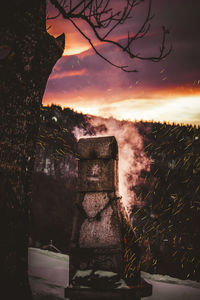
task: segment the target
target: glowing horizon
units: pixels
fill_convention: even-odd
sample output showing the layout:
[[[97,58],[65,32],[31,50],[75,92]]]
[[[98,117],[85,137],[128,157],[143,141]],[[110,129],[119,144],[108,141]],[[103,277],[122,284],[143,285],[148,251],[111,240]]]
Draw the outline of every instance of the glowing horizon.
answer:
[[[172,99],[167,98],[146,100],[147,99],[126,99],[108,104],[101,104],[101,101],[96,100],[93,104],[88,105],[88,101],[87,100],[83,106],[83,100],[81,104],[70,104],[72,105],[59,104],[59,101],[55,101],[54,104],[56,103],[62,106],[62,108],[67,107],[71,108],[80,113],[102,117],[107,118],[112,117],[118,120],[139,121],[143,121],[166,122],[180,124],[185,124],[200,125],[200,121],[199,114],[196,112],[200,111],[200,95],[198,96],[180,96],[176,98]],[[43,103],[47,105],[53,104],[53,102]]]
[[[67,56],[80,54],[90,49],[91,47],[89,45],[81,46],[71,45],[73,46],[69,48],[65,48],[64,53],[63,51],[63,56]]]

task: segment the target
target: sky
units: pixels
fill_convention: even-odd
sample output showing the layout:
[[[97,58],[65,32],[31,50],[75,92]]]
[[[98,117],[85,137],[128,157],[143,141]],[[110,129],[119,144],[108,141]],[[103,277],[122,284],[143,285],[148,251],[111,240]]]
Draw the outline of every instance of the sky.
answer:
[[[153,18],[151,22],[151,28],[146,37],[134,44],[134,51],[143,55],[158,55],[161,42],[163,25],[170,30],[168,46],[172,43],[172,51],[162,62],[155,62],[131,59],[123,52],[109,44],[101,43],[95,39],[89,27],[82,21],[76,21],[80,28],[93,40],[96,47],[102,54],[116,64],[127,64],[130,69],[135,69],[139,72],[128,73],[109,65],[92,50],[87,40],[74,28],[72,24],[61,17],[47,21],[47,26],[51,26],[49,33],[55,36],[65,33],[65,49],[62,57],[55,66],[49,78],[43,100],[43,104],[47,105],[54,104],[72,108],[79,112],[107,117],[111,116],[118,119],[134,120],[163,121],[187,124],[200,124],[200,20],[199,16],[200,6],[200,0],[153,0],[152,9]],[[111,37],[118,41],[123,42],[128,32],[135,33],[144,19],[147,11],[148,0],[135,8],[133,17],[127,23],[117,26]],[[114,10],[124,0],[114,0]],[[49,16],[56,15],[50,7]]]

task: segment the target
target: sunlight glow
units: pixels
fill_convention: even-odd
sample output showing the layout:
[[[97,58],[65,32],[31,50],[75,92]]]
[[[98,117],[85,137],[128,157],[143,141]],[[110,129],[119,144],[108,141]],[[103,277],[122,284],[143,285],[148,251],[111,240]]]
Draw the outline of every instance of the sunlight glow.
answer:
[[[77,105],[73,105],[71,106],[70,104],[70,107],[74,109],[76,111],[80,113],[91,115],[100,116],[102,115],[99,112],[99,108],[96,106],[91,106],[89,107],[85,106],[87,107],[82,106],[82,107],[78,105],[78,108]]]
[[[84,45],[86,46],[80,46],[76,48],[75,47],[73,48],[68,48],[64,50],[63,56],[70,55],[76,55],[86,51],[90,49],[90,46],[88,45]]]
[[[50,80],[61,78],[70,77],[77,76],[81,76],[85,74],[86,74],[86,69],[81,69],[83,70],[76,70],[68,71],[70,70],[63,72],[56,73],[54,74],[53,72],[49,79]]]
[[[73,105],[73,108],[79,112],[105,117],[113,117],[120,120],[128,120],[132,121],[139,120],[147,121],[170,122],[190,124],[200,124],[200,104],[200,97],[196,96],[191,97],[179,97],[175,99],[158,99],[154,100],[148,99],[149,100],[141,99],[129,99],[107,105],[100,100],[98,105],[96,100],[94,106],[87,106],[86,103],[83,107],[81,104]]]

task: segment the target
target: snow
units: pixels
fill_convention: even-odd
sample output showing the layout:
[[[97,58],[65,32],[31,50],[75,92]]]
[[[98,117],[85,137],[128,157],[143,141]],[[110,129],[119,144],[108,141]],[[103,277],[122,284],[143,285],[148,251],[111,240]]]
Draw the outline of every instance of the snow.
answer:
[[[108,271],[98,270],[94,272],[94,274],[99,276],[100,277],[104,277],[111,278],[118,275],[117,273],[112,272]],[[118,289],[123,288],[127,289],[130,287],[128,287],[123,279],[120,279],[120,280],[116,282],[117,288]]]
[[[98,270],[94,272],[94,274],[99,276],[100,277],[112,277],[118,275],[118,274],[113,272],[100,270]]]
[[[92,271],[93,270],[78,270],[74,276],[73,278],[79,277],[83,278],[91,275]]]
[[[150,280],[162,282],[173,284],[177,284],[186,286],[190,286],[191,287],[200,289],[200,282],[197,282],[189,280],[183,280],[166,275],[152,274],[147,273],[145,272],[141,272],[141,276],[146,280],[150,279]]]
[[[53,257],[60,260],[60,259],[63,260],[69,264],[69,256],[61,253],[56,253],[48,250],[44,250],[37,248],[31,248],[30,246],[29,251],[29,258],[30,260],[32,257],[31,253],[32,254],[42,254],[46,256],[50,256],[51,258]],[[29,260],[29,264],[31,261]]]
[[[33,293],[34,299],[40,299],[35,296],[37,295],[52,295],[51,299],[64,299],[64,289],[68,286],[69,282],[68,272],[69,268],[69,256],[58,253],[55,253],[50,251],[33,248],[29,248],[29,277],[31,288]],[[200,300],[200,283],[188,280],[182,280],[165,275],[152,274],[141,272],[142,277],[149,283],[153,285],[153,295],[150,297],[141,298],[147,300]],[[123,281],[121,283],[121,287],[123,287]]]
[[[38,249],[34,248],[29,248],[29,278],[30,284],[33,294],[54,295],[63,299],[64,297],[64,288],[68,286],[69,280],[68,274],[69,264],[69,256],[58,253],[50,252],[52,251]]]
[[[153,285],[153,293],[151,297],[147,297],[143,299],[150,300],[199,300],[200,298],[200,290],[199,288],[195,288],[179,284],[175,284],[163,282],[162,281],[160,282],[148,279],[147,282]]]
[[[116,273],[110,271],[98,270],[93,273],[94,276],[98,276],[99,278],[103,278],[108,280],[114,277],[118,277],[120,276]],[[76,274],[74,275],[73,280],[76,280],[76,278],[85,278],[91,275],[93,271],[89,269],[90,270],[77,270]],[[121,288],[125,289],[129,289],[129,287],[128,287],[123,279],[120,279],[117,283],[116,281],[117,289]],[[88,288],[88,286],[81,285],[80,287],[83,288]]]
[[[120,285],[116,288],[119,289],[129,289],[129,288],[123,279],[121,279],[116,283]]]

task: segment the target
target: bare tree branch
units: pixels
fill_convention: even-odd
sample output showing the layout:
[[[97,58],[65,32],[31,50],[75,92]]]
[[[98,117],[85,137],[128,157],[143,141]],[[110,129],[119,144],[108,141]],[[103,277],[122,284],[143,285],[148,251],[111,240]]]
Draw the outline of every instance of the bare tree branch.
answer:
[[[61,15],[61,12],[58,12],[55,16],[51,16],[51,17],[47,15],[46,18],[46,20],[53,20],[57,18]],[[61,0],[63,1],[59,4],[64,5],[65,4],[65,0]],[[48,30],[48,29],[47,28],[47,30]]]
[[[55,19],[61,15],[61,13],[58,13],[56,16],[50,17],[49,18],[47,15],[46,20],[51,20]]]
[[[147,23],[154,17],[151,17],[151,7],[152,1],[150,0],[149,3],[148,12],[146,18],[144,22],[140,28],[137,32],[132,38],[128,38],[128,42],[126,47],[124,48],[131,52],[130,47],[133,41],[138,40],[136,39],[142,38],[146,35],[150,28],[150,24]]]
[[[162,30],[162,38],[158,55],[147,56],[143,56],[138,53],[135,53],[133,46],[136,40],[144,38],[150,30],[150,22],[153,17],[151,14],[152,0],[148,0],[148,7],[145,19],[136,33],[128,33],[125,45],[121,42],[108,37],[114,30],[123,24],[132,17],[133,9],[145,0],[125,0],[126,4],[123,9],[114,10],[111,5],[111,0],[83,0],[75,1],[74,6],[72,0],[69,1],[65,0],[60,1],[56,0],[49,0],[51,3],[65,19],[70,21],[74,26],[86,39],[90,44],[92,48],[96,53],[98,55],[110,64],[127,72],[136,72],[136,70],[127,70],[128,66],[119,66],[112,62],[97,50],[91,38],[75,23],[74,19],[80,19],[84,21],[89,25],[97,39],[103,43],[111,44],[126,53],[131,59],[148,60],[155,62],[157,62],[165,58],[173,50],[170,44],[167,48],[167,36],[169,32],[163,25]],[[68,7],[63,4],[69,3]]]
[[[99,52],[92,42],[90,38],[83,33],[82,31],[76,24],[72,19],[69,19],[74,26],[88,41],[95,52],[98,56],[99,56],[104,60],[113,66],[117,68],[121,69],[126,72],[137,72],[137,70],[129,70],[125,69],[129,66],[120,66],[116,64],[113,63],[103,55]]]

